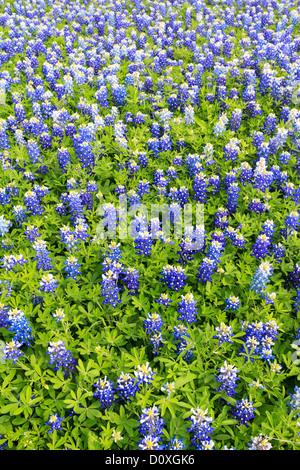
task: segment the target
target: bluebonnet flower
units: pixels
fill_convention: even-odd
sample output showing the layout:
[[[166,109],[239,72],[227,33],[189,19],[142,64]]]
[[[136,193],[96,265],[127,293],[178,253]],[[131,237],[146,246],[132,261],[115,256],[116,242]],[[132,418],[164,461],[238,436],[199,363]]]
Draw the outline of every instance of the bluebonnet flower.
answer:
[[[267,210],[269,210],[269,208],[268,204],[264,203],[261,202],[259,198],[255,198],[253,199],[252,199],[248,207],[249,211],[252,212],[252,211],[256,213],[256,214],[260,214],[266,211]]]
[[[229,126],[230,130],[234,131],[238,131],[240,127],[242,119],[242,110],[238,108],[235,108],[231,116]]]
[[[272,447],[268,440],[268,437],[262,434],[258,434],[260,435],[256,437],[251,437],[251,443],[248,443],[249,450],[260,450],[258,451],[270,450]]]
[[[115,105],[119,107],[125,106],[127,102],[126,95],[127,97],[127,91],[125,86],[123,85],[114,85],[112,88],[112,94],[113,100]]]
[[[138,162],[140,166],[140,167],[145,168],[149,167],[148,166],[149,160],[145,152],[140,152],[138,156]]]
[[[215,214],[215,216],[214,225],[222,230],[223,230],[228,227],[229,222],[228,219],[229,212],[226,208],[220,207]]]
[[[105,304],[109,304],[116,309],[117,303],[118,305],[121,301],[119,297],[119,293],[121,289],[118,287],[117,282],[117,278],[118,276],[111,270],[107,270],[106,274],[102,274],[101,290],[101,294],[105,297],[103,303]]]
[[[36,191],[30,190],[25,193],[23,201],[28,212],[33,215],[42,215],[45,209],[44,208],[40,203],[40,198],[37,194]]]
[[[74,235],[77,241],[84,241],[84,242],[88,240],[89,236],[88,232],[89,226],[86,224],[84,219],[78,217],[76,220],[75,224]]]
[[[213,259],[206,257],[200,265],[196,276],[199,282],[200,282],[204,285],[208,282],[212,282],[212,274],[216,272],[217,266],[217,262]]]
[[[297,211],[292,211],[289,215],[285,217],[285,220],[287,235],[288,236],[294,232],[292,231],[297,231],[300,225],[300,213]]]
[[[168,398],[170,398],[171,394],[175,392],[175,382],[170,382],[172,383],[167,382],[162,385],[161,390],[162,391],[167,393]]]
[[[190,294],[182,295],[181,298],[182,299],[178,304],[178,308],[177,312],[180,313],[179,320],[184,320],[188,322],[189,324],[196,321],[197,320],[196,315],[197,317],[198,310],[196,307],[197,301],[194,300],[193,294],[189,293]]]
[[[220,259],[224,250],[225,241],[223,238],[220,242],[219,239],[213,239],[211,243],[208,247],[207,252],[208,258],[212,260],[212,261],[216,263],[220,262]]]
[[[123,284],[125,285],[128,290],[128,294],[131,295],[137,295],[139,290],[139,280],[140,276],[139,275],[139,271],[134,268],[130,267],[124,271],[124,273],[122,279]]]
[[[172,302],[172,300],[170,300],[167,293],[162,293],[159,299],[154,300],[161,305],[166,306],[170,305]]]
[[[179,203],[175,202],[171,204],[169,204],[168,211],[170,218],[170,222],[174,224],[181,221],[182,211],[182,209]]]
[[[294,302],[293,307],[295,310],[295,311],[297,315],[300,309],[300,289],[296,289],[296,295],[297,296],[293,297]]]
[[[238,399],[236,404],[230,411],[233,415],[239,422],[239,425],[244,425],[249,428],[248,420],[249,421],[255,417],[254,411],[257,409],[253,407],[253,402],[248,400],[248,398],[244,398],[244,399],[239,400]]]
[[[76,155],[82,167],[88,171],[91,171],[95,164],[95,156],[92,150],[92,146],[90,142],[87,140],[82,140],[82,139],[79,135],[75,135],[74,137],[73,135],[74,144]]]
[[[161,274],[161,278],[164,284],[168,286],[171,290],[177,291],[185,286],[187,278],[185,274],[185,270],[182,267],[178,266],[166,265],[168,266],[163,267]]]
[[[237,386],[237,380],[239,380],[238,373],[239,372],[235,366],[231,364],[229,364],[225,361],[223,366],[218,369],[219,374],[216,376],[216,380],[221,383],[220,387],[215,391],[220,392],[224,392],[227,396],[232,397],[237,393],[235,389]]]
[[[5,359],[12,359],[15,364],[20,356],[23,356],[24,354],[20,349],[22,345],[22,343],[18,341],[14,340],[10,341],[11,342],[6,343],[5,348],[3,348],[3,352],[5,356]]]
[[[122,372],[120,376],[117,380],[117,384],[116,391],[119,392],[119,397],[122,403],[123,402],[127,402],[134,398],[136,394],[139,390],[140,388],[140,384],[137,380],[137,379],[131,376],[130,374]]]
[[[24,108],[22,104],[22,103],[19,102],[15,104],[15,116],[17,120],[19,123],[23,122],[26,118],[26,116]]]
[[[72,255],[71,255],[64,261],[64,265],[65,265],[63,269],[67,272],[67,276],[65,277],[69,278],[70,277],[76,280],[81,273],[81,272],[79,269],[81,265],[81,264],[78,263],[78,259]]]
[[[146,333],[160,332],[164,322],[159,314],[155,313],[148,313],[147,318],[148,319],[144,320],[143,325],[146,330]]]
[[[139,232],[137,238],[135,239],[136,253],[137,254],[139,255],[150,256],[152,252],[152,248],[154,240],[153,241],[152,234],[147,231],[143,231],[145,232]]]
[[[224,133],[226,129],[226,126],[229,120],[226,114],[224,112],[219,118],[213,129],[213,132],[216,137],[222,136]]]
[[[156,157],[158,157],[161,150],[161,145],[159,139],[155,138],[151,138],[147,140],[147,145],[149,152],[149,153],[153,154]]]
[[[253,382],[249,384],[249,387],[254,387],[255,389],[259,389],[263,390],[265,387],[261,384],[260,383],[258,379],[257,381],[253,381]]]
[[[103,379],[99,378],[99,380],[92,386],[96,387],[96,392],[93,393],[94,398],[98,399],[100,403],[100,408],[102,409],[106,409],[110,408],[115,401],[114,392],[115,394],[115,388],[113,383],[105,376]]]
[[[178,191],[177,200],[181,206],[182,208],[188,201],[189,193],[188,188],[184,187],[186,186],[181,186]]]
[[[170,166],[166,172],[166,176],[171,180],[172,179],[176,179],[176,178],[178,175],[178,173],[175,167],[174,166]]]
[[[0,202],[3,206],[7,204],[11,204],[11,196],[8,191],[7,188],[0,188]]]
[[[40,287],[40,290],[44,292],[54,293],[56,288],[58,287],[58,281],[54,278],[52,274],[49,273],[49,274],[44,275],[42,279],[39,283]]]
[[[39,270],[47,271],[51,269],[53,267],[52,260],[49,256],[50,254],[46,247],[46,243],[44,240],[38,239],[33,243],[33,247],[36,252],[36,257],[33,259],[37,261],[36,269]]]
[[[95,95],[95,99],[96,98],[99,104],[102,108],[109,108],[108,95],[108,91],[106,87],[107,86],[102,86],[96,91]]]
[[[266,167],[266,159],[262,156],[257,163],[255,170],[254,168],[253,179],[254,177],[253,186],[254,188],[258,188],[260,191],[264,192],[270,187],[274,180],[274,176],[272,172],[273,171],[268,171]]]
[[[271,243],[270,239],[264,232],[263,234],[258,236],[252,248],[252,251],[251,256],[255,256],[256,258],[260,260],[266,257],[269,253],[269,246]]]
[[[227,192],[231,185],[236,184],[237,184],[238,178],[238,169],[236,168],[226,172],[226,173],[223,179],[223,182]]]
[[[185,148],[187,144],[186,143],[185,139],[183,137],[179,139],[178,139],[176,143],[176,150],[180,151],[181,149]],[[174,164],[175,166],[175,163]]]
[[[251,281],[251,285],[249,289],[254,290],[255,294],[261,294],[265,288],[267,283],[269,282],[269,278],[272,274],[273,272],[273,268],[271,264],[267,261],[266,262],[262,262],[255,272],[254,276]]]
[[[57,413],[53,414],[55,415],[50,415],[49,420],[44,424],[50,426],[50,430],[47,432],[50,433],[56,430],[61,430],[61,425],[62,421],[66,418],[62,417],[63,418],[58,417]]]
[[[227,343],[231,343],[233,342],[229,339],[233,336],[232,330],[234,329],[232,327],[227,325],[223,322],[221,322],[220,326],[215,328],[217,334],[213,336],[213,338],[217,338],[219,341],[219,345],[223,343],[223,342]]]
[[[6,125],[2,125],[5,123],[1,122],[3,123],[0,123],[0,149],[4,150],[8,150],[11,147],[9,141],[7,133]]]
[[[148,231],[148,226],[147,219],[146,215],[143,214],[139,212],[133,217],[131,224],[131,228],[132,232],[131,234],[132,238],[138,238],[142,233],[146,232],[147,235]]]
[[[54,364],[54,370],[57,371],[61,370],[64,374],[65,380],[69,375],[69,374],[73,375],[76,369],[77,364],[71,352],[66,349],[65,342],[60,340],[55,342],[50,342],[46,353],[50,355],[50,359],[49,363],[50,365]]]
[[[134,371],[134,374],[137,379],[138,384],[146,383],[147,384],[151,382],[149,381],[152,381],[154,376],[156,373],[157,372],[153,372],[151,367],[150,367],[148,362],[142,365],[138,365],[137,369],[138,370]]]
[[[294,387],[294,391],[293,395],[292,393],[289,394],[290,398],[290,402],[289,400],[288,405],[290,407],[291,411],[295,412],[295,416],[299,417],[300,415],[300,388],[297,386]]]
[[[27,346],[30,347],[33,338],[32,333],[32,328],[28,319],[24,316],[23,312],[20,314],[12,316],[12,309],[8,313],[8,317],[10,321],[9,330],[14,333],[14,338],[13,338],[15,342],[23,343]]]
[[[179,262],[183,264],[184,265],[186,265],[188,261],[190,261],[194,259],[194,255],[198,250],[193,247],[197,244],[198,240],[192,235],[192,238],[187,237],[183,238],[181,243],[179,243],[180,249],[177,253],[179,254],[180,258]],[[199,244],[201,243],[199,239]]]
[[[271,293],[267,292],[264,294],[263,292],[262,297],[265,298],[265,302],[266,306],[268,304],[273,304],[274,306],[274,300],[275,300],[277,296],[278,295],[274,292]]]
[[[245,329],[245,333],[242,339],[244,342],[244,346],[240,349],[239,354],[245,353],[247,348],[251,361],[253,362],[252,356],[257,356],[260,358],[266,360],[269,364],[270,361],[275,359],[272,348],[274,344],[274,340],[278,337],[278,328],[276,322],[271,320],[264,324],[261,322],[247,323],[243,324],[243,329]]]
[[[238,310],[239,306],[240,308],[241,303],[239,300],[239,298],[235,296],[231,296],[227,299],[225,299],[226,306],[225,309],[228,310],[228,309],[233,310]]]
[[[40,144],[42,149],[51,149],[52,147],[52,138],[50,134],[46,132],[42,132],[42,133],[40,136]]]
[[[63,309],[61,308],[57,309],[56,309],[55,313],[52,313],[52,315],[55,319],[57,322],[61,321],[65,318],[65,314]]]
[[[210,193],[213,195],[218,194],[221,188],[221,180],[219,175],[212,175],[208,180],[208,184],[210,188]]]
[[[184,116],[184,121],[186,125],[190,125],[190,124],[194,123],[194,107],[193,109],[192,105],[189,105],[185,107]]]
[[[194,193],[193,198],[195,200],[199,203],[203,203],[204,204],[207,202],[208,194],[207,195],[208,182],[203,172],[201,172],[196,174],[195,178],[193,180],[193,189]]]
[[[154,357],[158,355],[159,354],[165,340],[162,336],[162,333],[160,332],[154,332],[150,337],[148,341],[151,347],[151,350],[152,354]]]
[[[278,157],[279,162],[282,164],[288,164],[291,159],[291,154],[289,152],[285,151],[283,151]]]
[[[275,361],[274,362],[270,364],[270,372],[280,374],[282,371],[282,366]]]
[[[37,162],[41,163],[43,160],[40,150],[37,143],[34,139],[30,139],[27,143],[27,151],[29,155],[29,159],[32,164],[39,163]]]
[[[207,416],[208,410],[204,410],[201,408],[191,409],[192,416],[189,419],[192,423],[191,427],[187,429],[190,434],[191,432],[191,443],[195,448],[197,450],[212,450],[214,446],[214,442],[212,441],[211,436],[213,432],[213,428],[210,426],[213,421],[213,417]]]
[[[246,184],[247,183],[251,183],[251,182],[253,178],[253,170],[251,166],[248,162],[242,162],[240,166],[240,169],[239,180],[242,184],[244,187]]]
[[[284,198],[286,199],[289,197],[293,197],[296,191],[296,189],[294,183],[290,182],[287,182],[283,185],[282,185],[281,189],[284,194]]]
[[[8,220],[5,219],[3,215],[1,215],[0,218],[0,235],[3,237],[7,232],[8,234],[9,229],[12,225],[12,223]]]
[[[138,446],[140,450],[162,450],[164,447],[161,445],[160,438],[161,437],[157,436],[149,434],[150,435],[147,435],[143,436],[139,442]]]
[[[165,449],[168,450],[182,450],[186,448],[185,444],[184,443],[183,439],[179,439],[174,436],[169,442]]]
[[[262,224],[261,229],[261,234],[263,234],[270,238],[270,240],[273,236],[275,232],[275,224],[273,220],[269,220],[269,219]]]
[[[233,162],[237,160],[239,151],[240,150],[239,147],[237,139],[232,139],[225,145],[224,150],[224,156],[226,161],[230,161],[229,160]]]
[[[141,197],[140,196],[136,191],[132,189],[133,190],[129,190],[128,193],[129,198],[128,200],[129,206],[136,206],[140,205],[141,201]]]
[[[150,193],[150,183],[145,179],[140,181],[137,187],[137,193],[141,196],[146,195],[144,194]]]
[[[227,190],[227,196],[226,207],[228,210],[230,215],[236,212],[238,205],[238,201],[240,189],[237,183],[232,183]]]
[[[26,211],[24,207],[20,205],[18,205],[13,207],[13,211],[12,212],[14,216],[16,222],[18,226],[21,226],[23,222],[26,222],[28,218]]]
[[[274,132],[276,128],[277,118],[275,114],[274,113],[270,113],[266,118],[264,122],[264,125],[262,131],[265,134],[270,134]]]
[[[67,171],[67,167],[70,165],[71,161],[70,154],[67,148],[62,147],[58,149],[57,153],[57,157],[59,165],[62,170],[63,174],[64,173]]]
[[[236,231],[235,231],[231,239],[231,244],[238,247],[243,248],[246,244],[246,240],[244,238],[243,234],[239,233]]]
[[[139,433],[142,437],[149,436],[157,437],[160,441],[161,440],[165,423],[163,419],[159,415],[159,408],[155,405],[152,407],[142,409],[142,413],[139,419],[140,422]]]

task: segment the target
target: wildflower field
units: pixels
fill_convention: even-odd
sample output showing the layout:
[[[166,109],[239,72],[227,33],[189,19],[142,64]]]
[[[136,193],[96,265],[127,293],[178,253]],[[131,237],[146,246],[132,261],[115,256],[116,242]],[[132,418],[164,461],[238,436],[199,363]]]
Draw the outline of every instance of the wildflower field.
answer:
[[[0,0],[0,8],[0,364],[0,450],[300,450],[300,266],[299,257],[300,207],[300,2],[289,0],[93,0]]]

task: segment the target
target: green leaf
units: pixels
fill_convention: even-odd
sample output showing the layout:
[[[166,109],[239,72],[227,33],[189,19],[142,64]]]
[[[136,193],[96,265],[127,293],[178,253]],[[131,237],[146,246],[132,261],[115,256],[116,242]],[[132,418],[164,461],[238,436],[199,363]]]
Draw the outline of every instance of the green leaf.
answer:
[[[6,414],[8,413],[13,414],[16,409],[18,408],[19,404],[18,402],[14,402],[16,403],[11,403],[1,407],[0,409],[0,413],[2,414]]]

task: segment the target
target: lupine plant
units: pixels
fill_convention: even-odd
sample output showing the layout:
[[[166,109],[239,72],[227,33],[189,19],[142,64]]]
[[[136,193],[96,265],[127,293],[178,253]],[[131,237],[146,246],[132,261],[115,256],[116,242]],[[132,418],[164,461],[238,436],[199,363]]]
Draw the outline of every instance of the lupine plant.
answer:
[[[300,228],[300,116],[298,90],[300,79],[300,11],[298,2],[262,0],[121,0],[0,0],[0,14],[0,446],[1,450],[246,450],[299,450],[300,302],[299,232]],[[203,221],[188,220],[188,208],[194,213],[202,207]],[[150,213],[158,205],[159,214]]]

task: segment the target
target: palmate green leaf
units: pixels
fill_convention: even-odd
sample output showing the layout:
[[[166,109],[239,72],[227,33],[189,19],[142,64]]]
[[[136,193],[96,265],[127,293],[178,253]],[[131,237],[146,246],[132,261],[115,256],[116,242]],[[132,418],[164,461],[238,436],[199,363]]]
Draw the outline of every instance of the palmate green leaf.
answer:
[[[186,384],[194,381],[194,380],[197,376],[196,374],[188,372],[187,375],[180,377],[175,381],[175,389],[180,389]]]
[[[8,405],[1,406],[0,411],[1,414],[5,414],[9,413],[10,415],[14,414],[15,410],[17,410],[18,406],[19,406],[18,402],[13,402],[15,403],[6,404]]]

